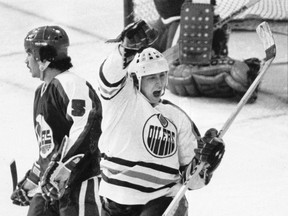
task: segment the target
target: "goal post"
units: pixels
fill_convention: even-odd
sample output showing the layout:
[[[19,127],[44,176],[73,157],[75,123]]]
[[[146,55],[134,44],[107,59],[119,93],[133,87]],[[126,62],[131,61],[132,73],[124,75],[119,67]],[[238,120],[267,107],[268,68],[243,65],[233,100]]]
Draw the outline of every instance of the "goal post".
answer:
[[[124,16],[124,27],[133,22],[134,20],[134,11],[133,13],[134,9],[133,0],[123,0]]]

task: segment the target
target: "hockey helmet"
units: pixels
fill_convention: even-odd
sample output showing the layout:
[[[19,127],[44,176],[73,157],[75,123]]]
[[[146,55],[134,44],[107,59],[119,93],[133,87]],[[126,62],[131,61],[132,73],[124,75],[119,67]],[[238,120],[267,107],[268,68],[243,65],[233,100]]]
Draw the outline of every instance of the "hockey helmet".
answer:
[[[69,39],[67,34],[61,27],[57,26],[43,26],[34,29],[28,32],[28,33],[24,40],[24,45],[26,52],[31,52],[34,56],[37,61],[40,60],[40,54],[39,52],[41,47],[47,47],[49,46],[54,48],[57,53],[46,60],[50,61],[64,59],[62,58],[66,58],[68,53],[67,48],[69,45]]]
[[[133,60],[130,64],[128,68],[128,73],[133,74],[135,74],[137,79],[138,79],[139,85],[141,82],[141,78],[144,76],[161,73],[162,72],[168,72],[169,68],[168,62],[167,61],[161,53],[157,50],[153,48],[150,47],[145,49],[140,53],[137,53],[135,56]]]

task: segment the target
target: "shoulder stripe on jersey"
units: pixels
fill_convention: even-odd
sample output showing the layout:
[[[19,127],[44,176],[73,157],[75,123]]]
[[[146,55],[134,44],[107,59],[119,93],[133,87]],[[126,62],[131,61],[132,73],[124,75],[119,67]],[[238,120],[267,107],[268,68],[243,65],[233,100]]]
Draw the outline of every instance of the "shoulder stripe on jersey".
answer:
[[[104,85],[111,88],[116,87],[117,87],[123,83],[124,83],[124,82],[126,78],[126,76],[124,77],[119,81],[115,83],[112,83],[108,82],[103,73],[103,66],[105,62],[105,60],[100,67],[100,71],[99,74],[100,78]]]
[[[137,162],[125,160],[120,158],[113,157],[109,157],[103,153],[102,156],[104,159],[114,163],[130,167],[136,166],[136,165],[149,168],[163,172],[171,174],[175,174],[175,175],[179,174],[179,170],[177,169],[175,169],[165,166],[153,163],[149,163],[141,161],[135,161]]]
[[[56,96],[56,100],[57,99],[63,99],[63,103],[66,105],[64,106],[66,110],[66,108],[70,100],[68,97],[68,96],[64,88],[59,79],[54,78],[52,83],[51,81],[50,85],[52,86],[53,90],[60,94],[61,96],[58,98]],[[67,114],[65,109],[65,115]],[[69,117],[68,115],[67,117]]]
[[[185,114],[191,123],[192,127],[192,131],[195,136],[196,136],[197,140],[201,139],[201,135],[196,125],[195,124],[183,109],[180,108],[180,107],[169,101],[164,99],[165,100],[160,101],[162,102],[162,104],[166,105],[170,105],[178,109],[184,114]]]
[[[164,186],[159,188],[157,188],[146,187],[139,185],[135,184],[125,181],[123,181],[115,179],[109,178],[103,174],[103,172],[100,174],[102,175],[102,179],[106,182],[110,184],[118,185],[119,186],[131,188],[139,191],[149,193],[161,190],[165,188],[169,188],[173,187],[176,183],[175,182]]]
[[[124,87],[123,85],[115,94],[109,97],[104,96],[100,90],[100,93],[101,97],[105,100],[109,100],[113,99],[117,94],[118,96],[118,94]]]

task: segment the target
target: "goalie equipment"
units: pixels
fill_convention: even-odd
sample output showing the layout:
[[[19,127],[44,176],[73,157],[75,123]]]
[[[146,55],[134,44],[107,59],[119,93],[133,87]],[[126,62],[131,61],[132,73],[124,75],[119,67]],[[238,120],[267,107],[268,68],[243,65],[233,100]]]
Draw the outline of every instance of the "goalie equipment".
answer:
[[[198,65],[209,64],[211,57],[212,50],[213,28],[213,22],[214,10],[213,5],[209,4],[192,3],[191,1],[185,1],[182,6],[181,10],[180,31],[180,38],[179,42],[180,54],[180,64],[193,64]]]
[[[64,30],[61,27],[57,26],[43,26],[34,29],[28,32],[28,33],[24,40],[24,45],[26,52],[31,52],[36,60],[39,61],[39,60],[43,61],[44,59],[41,59],[40,50],[42,47],[46,47],[48,46],[53,47],[56,52],[56,53],[52,52],[50,56],[45,56],[45,60],[52,62],[53,61],[62,59],[67,57],[68,51],[67,53],[67,49],[69,45],[69,40],[68,36]]]
[[[224,25],[226,24],[234,18],[248,9],[260,1],[261,0],[249,0],[247,3],[235,11],[234,11],[229,15],[226,18],[222,19],[219,20],[219,16],[215,16],[215,17],[214,21],[217,22],[213,25],[215,30],[215,31],[219,31],[216,29],[222,28],[222,33],[221,33],[221,31],[217,33],[216,34],[220,33],[220,36],[223,32],[225,37],[228,37],[228,33],[229,34],[225,26]],[[177,44],[170,48],[170,47],[165,48],[168,49],[163,53],[164,55],[167,59],[169,63],[169,64],[174,61],[178,59],[179,59],[179,44]],[[219,42],[223,44],[218,48],[224,48],[223,52],[220,51],[219,53],[223,53],[223,54],[227,55],[228,53],[226,49],[226,44],[221,42]],[[217,50],[217,43],[218,45],[219,41],[213,39],[213,44],[216,45],[215,48]],[[215,1],[211,1],[211,4],[215,5]],[[219,36],[214,34],[214,37],[218,37]],[[216,51],[215,55],[217,55],[217,51]],[[214,49],[213,46],[212,49]]]
[[[231,30],[230,29],[227,24],[224,25],[218,28],[215,28],[215,24],[214,27],[212,45],[213,54],[212,52],[212,58],[215,57],[224,56],[228,56],[228,46],[227,46]],[[216,23],[220,20],[220,16],[219,15],[215,15],[214,18],[214,24],[216,21]]]
[[[155,7],[157,11],[161,18],[166,20],[167,19],[172,18],[170,17],[180,16],[181,7],[184,2],[184,0],[154,0]]]
[[[179,65],[178,61],[173,62],[170,66],[168,87],[172,93],[182,96],[190,96],[194,97],[198,96],[217,97],[231,97],[241,95],[245,93],[257,75],[260,67],[260,61],[256,58],[247,59],[244,62],[227,57],[216,58],[211,60],[209,66],[201,66],[182,64]],[[250,98],[257,98],[257,93],[256,93]]]

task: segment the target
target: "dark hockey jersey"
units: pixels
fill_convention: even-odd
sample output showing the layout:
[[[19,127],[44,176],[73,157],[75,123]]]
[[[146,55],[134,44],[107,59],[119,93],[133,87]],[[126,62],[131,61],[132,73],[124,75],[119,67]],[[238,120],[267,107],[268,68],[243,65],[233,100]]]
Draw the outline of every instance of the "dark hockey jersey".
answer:
[[[99,173],[99,161],[98,140],[101,133],[102,107],[97,94],[89,83],[72,72],[67,71],[56,76],[48,85],[44,83],[38,87],[35,93],[34,108],[34,123],[35,131],[39,147],[39,157],[38,162],[40,165],[42,175],[54,153],[58,150],[64,137],[68,136],[68,147],[64,155],[64,162],[72,156],[83,152],[86,156],[81,160],[77,166],[72,172],[69,185],[84,180]]]

